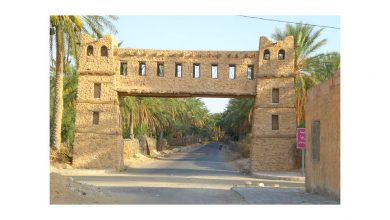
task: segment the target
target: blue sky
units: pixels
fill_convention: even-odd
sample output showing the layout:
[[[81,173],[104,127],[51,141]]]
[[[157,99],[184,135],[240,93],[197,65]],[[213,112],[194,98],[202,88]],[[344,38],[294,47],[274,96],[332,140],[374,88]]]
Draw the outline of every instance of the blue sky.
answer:
[[[276,28],[284,29],[285,23],[266,21],[235,16],[121,16],[116,24],[118,31],[117,38],[118,42],[123,41],[122,47],[158,49],[204,50],[258,50],[259,36],[265,36],[271,39],[272,34]],[[272,16],[250,15],[252,16],[282,20],[307,23],[328,26],[340,27],[340,16]],[[328,43],[318,51],[318,53],[334,51],[340,52],[340,30],[332,29],[324,29],[322,33],[322,37],[327,39]],[[211,113],[222,112],[228,102],[228,99],[218,98],[202,98]]]

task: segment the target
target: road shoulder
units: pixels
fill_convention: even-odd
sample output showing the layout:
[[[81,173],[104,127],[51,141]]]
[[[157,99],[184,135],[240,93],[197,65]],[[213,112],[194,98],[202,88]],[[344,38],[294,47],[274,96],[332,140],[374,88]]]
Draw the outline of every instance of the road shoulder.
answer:
[[[304,189],[294,188],[284,188],[262,187],[252,187],[247,186],[243,187],[232,187],[231,190],[236,192],[242,196],[248,204],[340,204],[339,202],[327,197],[315,194],[307,193]]]

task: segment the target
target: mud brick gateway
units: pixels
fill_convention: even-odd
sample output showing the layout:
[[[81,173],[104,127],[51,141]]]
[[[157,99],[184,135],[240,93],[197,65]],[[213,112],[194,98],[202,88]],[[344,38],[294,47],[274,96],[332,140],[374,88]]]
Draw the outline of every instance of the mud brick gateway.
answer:
[[[281,41],[274,43],[264,37],[260,37],[259,50],[253,51],[191,51],[118,48],[116,40],[110,34],[98,40],[92,38],[87,35],[82,35],[78,71],[78,91],[76,103],[76,126],[73,157],[73,166],[80,168],[108,168],[121,169],[123,165],[123,144],[119,98],[126,96],[179,97],[251,97],[255,99],[254,112],[252,124],[252,143],[250,157],[251,171],[268,170],[290,170],[294,168],[294,150],[296,126],[295,117],[295,100],[293,70],[294,60],[294,38],[290,36]]]

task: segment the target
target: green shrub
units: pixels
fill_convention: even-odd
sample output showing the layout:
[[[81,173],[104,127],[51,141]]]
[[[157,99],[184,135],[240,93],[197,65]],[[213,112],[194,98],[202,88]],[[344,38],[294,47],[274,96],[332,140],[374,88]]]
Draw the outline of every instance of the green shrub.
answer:
[[[247,134],[247,136],[240,141],[239,140],[238,146],[239,152],[241,156],[245,158],[249,158],[250,154],[251,139],[249,134],[248,136]]]

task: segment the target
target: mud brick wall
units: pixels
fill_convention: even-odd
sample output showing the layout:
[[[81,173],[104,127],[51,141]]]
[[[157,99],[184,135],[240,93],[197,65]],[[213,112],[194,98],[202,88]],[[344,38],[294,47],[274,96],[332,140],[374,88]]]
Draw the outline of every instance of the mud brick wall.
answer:
[[[307,91],[308,97],[305,114],[306,120],[306,132],[307,136],[306,143],[307,148],[305,156],[306,191],[318,193],[340,199],[340,73],[338,72],[330,79]],[[320,129],[319,160],[314,160],[312,154],[312,135],[311,131],[312,127],[312,121],[320,121]]]
[[[294,77],[259,77],[257,80],[257,94],[253,111],[252,138],[252,142],[250,159],[252,172],[261,171],[268,171],[291,170],[296,169],[294,158],[294,146],[296,142],[295,100],[294,85]],[[272,103],[272,88],[279,88],[279,103]],[[272,115],[278,115],[279,120],[278,130],[272,130]]]
[[[141,153],[140,144],[138,139],[134,138],[135,139],[124,139],[123,141],[124,147],[123,154],[125,159],[130,159],[136,154]]]
[[[73,166],[77,168],[96,168],[101,169],[105,168],[114,169],[122,169],[123,163],[123,140],[121,136],[101,133],[83,133],[77,132],[75,135],[75,140],[73,152]]]
[[[118,92],[123,93],[131,94],[163,96],[173,97],[178,96],[211,96],[215,97],[222,96],[254,96],[256,81],[247,79],[247,73],[248,65],[256,65],[257,51],[190,51],[127,49],[118,48],[116,71],[119,72],[120,62],[128,62],[128,76],[117,75],[116,78]],[[218,78],[214,79],[211,78],[211,64],[218,64]],[[236,79],[229,79],[229,65],[236,65]],[[157,75],[157,63],[164,63],[164,76],[161,77]],[[176,62],[182,64],[182,77],[176,77],[175,73]],[[193,64],[199,64],[200,68],[199,78],[193,78]],[[146,72],[145,76],[138,75],[140,62],[146,63]]]

